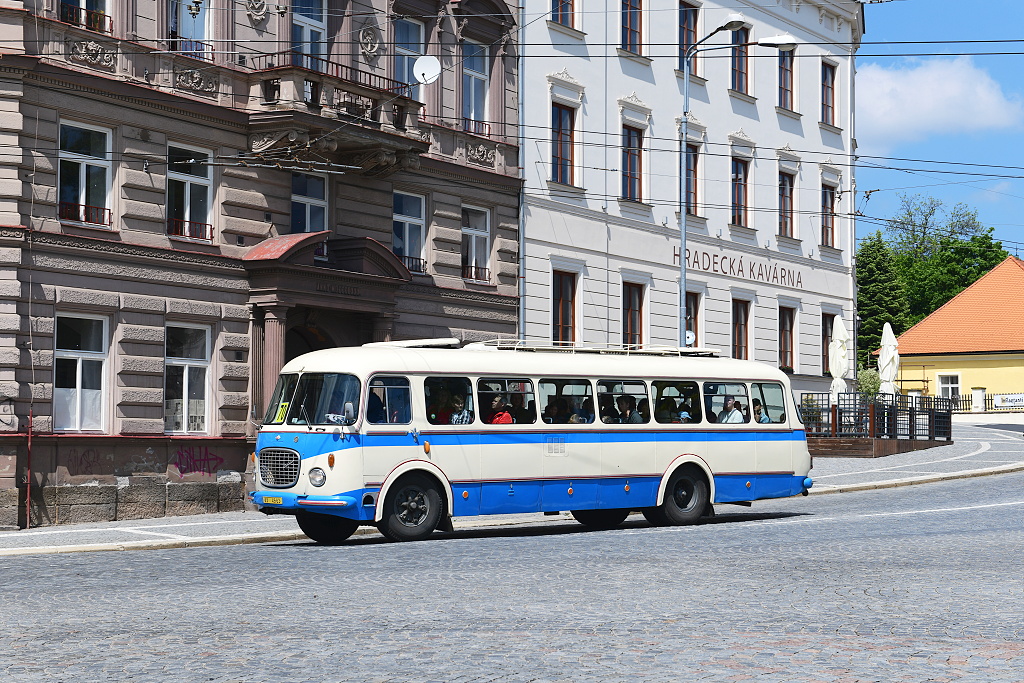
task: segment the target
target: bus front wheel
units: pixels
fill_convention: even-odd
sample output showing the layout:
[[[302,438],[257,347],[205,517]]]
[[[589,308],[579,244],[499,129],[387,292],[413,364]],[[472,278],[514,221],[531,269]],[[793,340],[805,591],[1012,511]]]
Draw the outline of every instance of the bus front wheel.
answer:
[[[580,523],[592,529],[611,529],[621,524],[628,516],[631,510],[627,508],[623,509],[576,510],[571,512],[572,516]]]
[[[440,520],[442,511],[442,497],[431,477],[420,474],[411,474],[403,477],[390,489],[384,501],[383,516],[377,527],[381,534],[392,541],[413,541],[425,539],[435,530]]]
[[[692,466],[687,466],[676,471],[669,480],[666,490],[664,502],[659,506],[647,508],[642,511],[646,519],[654,526],[687,525],[696,522],[703,514],[709,504],[709,490],[707,481],[701,472]]]
[[[302,532],[315,542],[322,545],[338,545],[345,541],[355,532],[359,525],[357,521],[325,514],[307,513],[296,514],[297,522]]]

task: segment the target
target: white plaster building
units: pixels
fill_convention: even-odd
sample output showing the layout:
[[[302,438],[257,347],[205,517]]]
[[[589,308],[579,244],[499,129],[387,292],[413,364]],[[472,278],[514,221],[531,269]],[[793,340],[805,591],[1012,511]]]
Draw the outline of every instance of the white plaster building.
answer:
[[[523,142],[525,173],[523,338],[590,343],[678,344],[679,334],[679,205],[685,203],[687,323],[699,346],[792,369],[795,389],[828,391],[827,352],[832,316],[841,316],[850,330],[854,317],[853,124],[854,55],[864,30],[860,4],[827,0],[661,0],[565,0],[552,4],[527,2],[523,26]],[[723,48],[699,53],[692,63],[688,133],[689,169],[681,203],[679,143],[684,97],[681,45],[706,37],[736,12],[742,13],[743,29],[719,32],[703,45]],[[756,42],[787,33],[799,44],[792,56]]]

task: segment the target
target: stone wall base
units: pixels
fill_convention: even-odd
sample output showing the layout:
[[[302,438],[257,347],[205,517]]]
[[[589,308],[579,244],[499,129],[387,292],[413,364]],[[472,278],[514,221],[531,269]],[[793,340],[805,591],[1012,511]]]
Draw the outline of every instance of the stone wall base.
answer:
[[[131,477],[117,484],[75,485],[33,487],[31,493],[31,527],[102,522],[204,514],[252,509],[245,499],[245,484],[241,481],[203,482],[165,482],[156,477]],[[25,528],[25,486],[14,489],[0,490],[0,529]]]

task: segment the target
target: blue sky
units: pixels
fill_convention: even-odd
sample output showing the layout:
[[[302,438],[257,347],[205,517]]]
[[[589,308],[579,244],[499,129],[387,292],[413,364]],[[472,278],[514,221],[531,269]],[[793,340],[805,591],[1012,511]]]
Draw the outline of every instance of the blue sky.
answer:
[[[1024,54],[991,56],[976,54],[984,52],[1024,52],[1024,2],[1018,0],[894,0],[866,5],[866,34],[858,55],[856,135],[862,157],[857,172],[857,207],[868,219],[858,222],[858,236],[863,236],[880,227],[869,219],[891,217],[899,208],[899,193],[932,195],[951,206],[961,201],[978,210],[979,221],[993,228],[1006,249],[1024,258],[1024,180],[937,173],[942,169],[1024,177]],[[871,43],[903,41],[1013,40],[1022,42],[936,45],[876,45]],[[982,168],[875,159],[868,156],[1009,166],[1018,168]],[[908,172],[872,168],[874,164],[915,170]],[[908,53],[940,55],[907,57],[895,55]],[[865,200],[864,191],[876,190]]]

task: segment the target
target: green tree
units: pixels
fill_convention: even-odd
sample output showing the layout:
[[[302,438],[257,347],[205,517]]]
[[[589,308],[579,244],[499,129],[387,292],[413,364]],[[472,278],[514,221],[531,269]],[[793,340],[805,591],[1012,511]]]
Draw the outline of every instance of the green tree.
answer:
[[[861,321],[857,341],[858,367],[870,367],[874,365],[871,353],[879,348],[884,324],[889,322],[897,336],[907,329],[908,307],[906,292],[894,266],[893,253],[879,230],[863,239],[856,253],[857,309]]]
[[[965,204],[959,203],[947,210],[943,201],[930,196],[902,194],[900,212],[888,221],[886,230],[889,243],[895,254],[916,258],[930,258],[944,239],[967,239],[985,233],[986,229],[978,220],[977,213]]]

